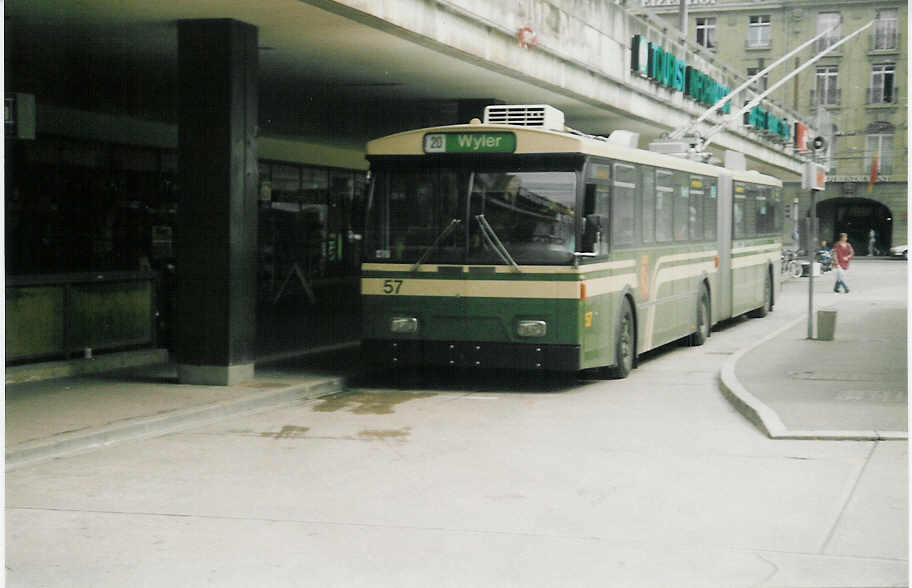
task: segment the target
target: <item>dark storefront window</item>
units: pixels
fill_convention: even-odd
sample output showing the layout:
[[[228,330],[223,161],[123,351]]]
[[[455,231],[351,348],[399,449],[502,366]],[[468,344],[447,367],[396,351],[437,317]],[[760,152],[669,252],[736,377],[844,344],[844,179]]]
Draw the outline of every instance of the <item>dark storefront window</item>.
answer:
[[[366,186],[366,173],[358,171],[263,161],[260,165],[259,261],[261,295],[265,297],[277,296],[288,274],[297,275],[298,270],[309,280],[357,275],[360,257],[359,242],[353,238],[363,224],[363,199]]]
[[[8,154],[6,189],[6,254],[7,272],[11,275],[142,269],[154,264],[158,258],[171,256],[170,232],[176,207],[174,170],[165,152],[148,148],[78,143],[62,139],[45,139],[40,141],[15,143]]]
[[[6,262],[8,275],[25,275],[104,271],[124,271],[173,269],[176,213],[178,208],[177,155],[173,150],[89,142],[42,136],[36,141],[21,141],[8,144],[6,170]],[[260,164],[260,262],[300,263],[309,278],[355,275],[358,270],[358,242],[350,237],[363,226],[363,198],[366,188],[365,172],[262,160]],[[286,268],[278,266],[271,271],[260,268],[261,290],[272,291],[276,273]]]

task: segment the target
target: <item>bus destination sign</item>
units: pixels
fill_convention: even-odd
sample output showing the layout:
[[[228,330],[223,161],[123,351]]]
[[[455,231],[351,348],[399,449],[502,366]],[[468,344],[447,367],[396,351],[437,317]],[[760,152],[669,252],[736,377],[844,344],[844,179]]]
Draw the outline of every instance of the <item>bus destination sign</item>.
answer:
[[[429,133],[424,136],[424,153],[513,153],[516,148],[516,137],[514,133],[508,132],[467,132],[463,133]]]

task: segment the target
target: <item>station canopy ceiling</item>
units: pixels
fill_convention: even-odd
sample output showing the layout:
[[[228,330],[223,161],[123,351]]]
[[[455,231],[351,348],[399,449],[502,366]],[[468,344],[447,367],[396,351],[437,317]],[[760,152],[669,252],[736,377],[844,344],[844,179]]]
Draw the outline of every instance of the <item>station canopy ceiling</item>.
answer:
[[[118,80],[139,75],[142,92],[176,96],[178,19],[232,18],[258,27],[261,121],[265,132],[303,136],[361,149],[367,139],[408,128],[395,128],[397,117],[389,114],[397,108],[413,112],[424,104],[431,119],[439,105],[458,99],[494,98],[509,103],[545,103],[564,111],[569,126],[595,134],[606,134],[617,127],[638,132],[647,141],[665,130],[604,108],[421,45],[405,37],[332,13],[300,0],[131,0],[6,0],[5,59],[7,91],[33,92],[59,105],[92,109],[95,91],[86,89],[92,80],[114,79],[110,86],[118,86]],[[60,88],[56,94],[52,86],[36,93],[31,76],[44,69]],[[114,96],[107,100],[130,114],[129,102],[143,102],[145,96]],[[176,100],[166,100],[173,110],[164,109],[164,118],[176,122]],[[73,70],[78,72],[68,86],[63,82]],[[448,121],[427,120],[428,125]]]

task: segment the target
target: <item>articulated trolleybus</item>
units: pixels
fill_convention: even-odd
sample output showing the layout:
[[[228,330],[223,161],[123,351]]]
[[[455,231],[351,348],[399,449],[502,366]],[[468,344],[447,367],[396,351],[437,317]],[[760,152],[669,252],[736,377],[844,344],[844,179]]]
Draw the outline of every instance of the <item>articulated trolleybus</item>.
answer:
[[[636,364],[638,354],[684,337],[693,345],[702,345],[716,322],[745,313],[762,318],[773,307],[783,219],[781,182],[773,177],[701,163],[685,158],[635,148],[636,135],[616,130],[609,138],[588,136],[565,127],[562,112],[545,105],[487,106],[484,121],[409,131],[371,141],[366,146],[373,176],[368,199],[361,281],[364,358],[373,366],[435,365],[570,371],[597,368],[606,375],[625,377]]]

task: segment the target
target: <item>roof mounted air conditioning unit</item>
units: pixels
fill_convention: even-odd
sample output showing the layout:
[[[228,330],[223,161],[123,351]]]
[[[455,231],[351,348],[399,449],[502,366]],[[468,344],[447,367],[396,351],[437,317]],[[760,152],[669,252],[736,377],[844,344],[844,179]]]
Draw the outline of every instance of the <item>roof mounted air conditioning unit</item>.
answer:
[[[543,128],[548,130],[565,131],[563,112],[549,105],[490,105],[485,107],[484,114],[484,124],[500,124]]]

